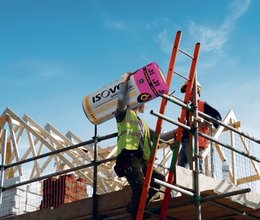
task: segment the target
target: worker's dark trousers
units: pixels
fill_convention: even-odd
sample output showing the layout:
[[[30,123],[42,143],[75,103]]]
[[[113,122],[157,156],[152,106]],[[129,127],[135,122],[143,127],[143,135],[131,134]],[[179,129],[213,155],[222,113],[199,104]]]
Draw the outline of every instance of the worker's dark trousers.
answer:
[[[128,206],[128,210],[131,212],[132,218],[134,220],[136,219],[137,214],[139,205],[139,201],[142,193],[142,189],[145,177],[147,167],[145,162],[142,158],[138,158],[135,154],[131,154],[129,158],[130,158],[129,163],[130,161],[131,172],[130,172],[126,174],[126,178],[131,187],[132,191],[132,197],[130,202]],[[153,172],[151,184],[150,183],[151,188],[150,188],[148,197],[147,202],[147,204],[152,197],[158,190],[152,189],[153,188],[160,189],[160,185],[156,184],[153,182],[153,178],[156,178],[165,181],[165,177],[161,174],[155,170]]]
[[[182,146],[179,154],[178,159],[177,165],[181,166],[185,168],[190,169],[190,165],[193,161],[193,160],[188,158],[190,158],[190,151],[191,147],[189,143],[189,140],[185,140],[182,142]],[[204,174],[204,160],[201,156],[199,159],[199,167],[200,173]],[[206,149],[199,148],[199,155],[202,155],[205,150]]]

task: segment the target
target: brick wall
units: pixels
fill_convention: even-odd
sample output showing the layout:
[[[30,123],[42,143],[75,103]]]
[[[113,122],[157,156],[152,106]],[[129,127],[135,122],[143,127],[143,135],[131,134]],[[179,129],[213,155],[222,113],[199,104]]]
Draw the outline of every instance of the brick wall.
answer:
[[[47,179],[43,181],[43,197],[40,208],[43,209],[51,207],[56,208],[60,206],[61,204],[68,203],[87,198],[87,195],[86,182],[84,179],[80,178],[76,178],[74,174],[71,174],[67,175],[61,176],[57,178],[52,177]]]

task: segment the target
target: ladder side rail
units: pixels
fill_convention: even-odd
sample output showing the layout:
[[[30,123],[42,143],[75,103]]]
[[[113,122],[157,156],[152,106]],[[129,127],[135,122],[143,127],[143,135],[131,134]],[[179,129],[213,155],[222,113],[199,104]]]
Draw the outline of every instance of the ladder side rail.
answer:
[[[192,93],[192,89],[194,84],[197,63],[200,50],[200,43],[197,43],[195,47],[194,52],[193,58],[190,70],[189,79],[185,95],[184,102],[186,104],[190,101]],[[177,161],[177,157],[179,152],[180,144],[182,140],[183,133],[183,129],[182,127],[178,127],[176,137],[176,142],[174,148],[172,159],[169,172],[168,177],[167,183],[171,184],[174,180],[175,166]],[[169,205],[171,189],[167,188],[166,189],[165,194],[162,206],[161,213],[161,219],[166,219],[167,211]],[[181,113],[180,122],[184,124],[185,124],[187,113],[187,109],[183,108]]]
[[[154,138],[153,143],[151,154],[148,164],[144,183],[142,193],[140,199],[138,211],[137,216],[137,220],[142,220],[146,204],[147,197],[150,185],[153,169],[157,149],[159,145],[160,133],[161,133],[163,120],[160,118],[158,118],[155,131],[156,134]],[[174,73],[174,68],[176,63],[178,51],[179,51],[179,46],[181,41],[182,33],[183,32],[179,31],[176,34],[174,45],[172,51],[170,62],[167,75],[166,82],[169,87],[170,88],[172,80]],[[162,99],[160,109],[160,114],[164,114],[167,103],[167,99]]]

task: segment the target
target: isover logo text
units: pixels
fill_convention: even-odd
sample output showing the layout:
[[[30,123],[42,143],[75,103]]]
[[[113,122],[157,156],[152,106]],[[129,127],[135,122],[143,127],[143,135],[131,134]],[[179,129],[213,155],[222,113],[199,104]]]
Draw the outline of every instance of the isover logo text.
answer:
[[[114,97],[119,90],[121,85],[123,84],[121,83],[118,84],[113,86],[109,88],[104,90],[96,95],[92,97],[92,102],[95,103],[100,101],[101,99],[111,97],[111,98]]]

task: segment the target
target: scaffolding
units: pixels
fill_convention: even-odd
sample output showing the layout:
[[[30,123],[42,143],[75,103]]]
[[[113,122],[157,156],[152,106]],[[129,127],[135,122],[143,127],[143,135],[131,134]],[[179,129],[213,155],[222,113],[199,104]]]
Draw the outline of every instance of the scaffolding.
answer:
[[[173,204],[169,204],[172,189],[182,194],[189,195],[196,204],[196,219],[201,219],[201,204],[207,202],[217,206],[224,206],[212,200],[218,198],[232,196],[250,191],[247,186],[243,189],[238,189],[226,192],[220,190],[217,195],[201,195],[200,192],[205,189],[200,188],[200,181],[201,175],[198,171],[198,154],[196,154],[194,177],[195,188],[190,182],[190,185],[180,184],[178,169],[176,162],[181,138],[179,134],[174,150],[168,143],[160,143],[158,147],[163,120],[178,126],[180,135],[184,129],[191,131],[197,141],[199,135],[212,141],[206,156],[211,162],[206,163],[209,177],[220,178],[220,168],[214,166],[216,158],[220,161],[225,159],[229,162],[230,168],[229,173],[231,184],[240,185],[260,180],[260,176],[258,164],[260,160],[255,156],[250,147],[253,143],[259,145],[260,141],[241,131],[241,124],[236,118],[233,111],[229,112],[223,121],[218,121],[198,110],[196,105],[190,105],[189,101],[192,90],[196,95],[196,64],[198,57],[200,44],[196,44],[194,54],[190,55],[179,48],[182,32],[177,32],[167,76],[168,86],[172,81],[173,73],[189,81],[187,92],[191,93],[183,101],[169,94],[162,96],[161,112],[151,111],[152,115],[159,117],[156,129],[158,136],[154,141],[153,152],[150,162],[150,173],[154,165],[158,166],[168,178],[167,184],[156,179],[155,181],[167,188],[166,189],[160,216],[164,220],[167,216],[167,211]],[[1,162],[0,171],[0,199],[4,192],[38,182],[42,183],[46,179],[71,173],[85,180],[89,188],[88,197],[92,199],[92,219],[98,219],[101,214],[99,208],[100,196],[123,189],[127,184],[126,179],[116,177],[113,169],[116,153],[116,144],[102,148],[98,143],[111,139],[116,141],[117,133],[110,134],[100,137],[98,133],[98,127],[94,126],[94,136],[89,140],[83,141],[76,135],[70,131],[65,136],[49,123],[42,127],[28,115],[24,115],[22,118],[15,114],[11,109],[7,108],[0,117]],[[195,121],[195,127],[190,127],[184,123],[185,117],[178,121],[173,120],[164,114],[167,101],[179,105],[182,109],[183,115],[193,109]],[[175,64],[178,52],[190,57],[192,61],[189,77],[174,71]],[[217,123],[221,126],[210,137],[198,131],[197,119],[200,116],[212,123]],[[145,210],[145,201],[151,178],[148,171],[145,184],[138,215],[140,220]],[[237,163],[239,156],[247,158],[250,165],[250,173],[239,174],[238,167],[242,165]],[[228,211],[253,219],[257,218],[245,212],[232,209]],[[20,176],[24,177],[21,181],[6,185],[8,179]],[[156,165],[154,158],[159,150],[163,155]],[[230,143],[221,140],[222,135],[228,133]],[[219,156],[214,158],[210,156],[215,148],[214,154]],[[241,146],[237,149],[238,141]],[[167,163],[171,163],[170,168]]]
[[[198,94],[196,66],[197,66],[200,48],[200,44],[198,42],[195,47],[193,56],[179,48],[181,39],[181,32],[177,32],[171,58],[167,77],[167,83],[170,88],[171,83],[168,79],[172,79],[178,52],[180,52],[192,59],[189,77],[185,77],[180,74],[176,74],[186,79],[187,86],[183,103],[177,99],[172,98],[168,95],[162,95],[162,100],[160,109],[160,113],[158,113],[151,111],[152,114],[158,117],[156,129],[157,137],[153,142],[153,147],[147,170],[141,198],[140,200],[137,219],[142,220],[145,211],[146,201],[149,189],[156,156],[156,152],[159,146],[159,141],[163,119],[178,126],[175,141],[168,179],[166,184],[158,180],[154,180],[158,183],[166,187],[164,198],[162,204],[160,219],[164,220],[167,216],[167,212],[171,195],[172,184],[176,184],[176,167],[179,150],[183,135],[184,129],[189,131],[192,136],[193,143],[190,148],[194,147],[194,152],[191,158],[194,158],[195,164],[195,168],[193,171],[194,185],[193,189],[194,193],[185,192],[187,194],[194,197],[194,201],[196,205],[196,219],[201,220],[201,202],[209,200],[214,200],[213,197],[201,198],[199,176],[200,171],[199,166],[199,158],[202,156],[199,154],[198,137],[200,136],[220,145],[237,153],[245,156],[255,161],[260,162],[256,157],[248,155],[222,143],[199,131],[199,116],[202,117],[212,123],[216,123],[227,128],[231,129],[231,131],[238,133],[243,136],[246,136],[230,126],[228,126],[198,110]],[[182,108],[181,115],[178,122],[170,119],[164,116],[165,109],[168,101],[171,101],[176,104],[179,104]],[[235,195],[250,192],[250,188],[246,189],[233,192],[231,193]],[[190,125],[185,123],[192,113],[193,121]],[[259,144],[259,141],[246,135],[247,138],[249,138]],[[220,197],[225,197],[230,194],[223,193]],[[186,192],[182,190],[175,187],[176,191]],[[221,157],[226,160],[225,156],[222,152]],[[233,173],[235,176],[235,169],[233,164]],[[257,166],[254,166],[257,172],[258,172]]]
[[[100,148],[98,142],[117,137],[116,133],[99,137],[96,132],[93,138],[87,141],[81,141],[76,144],[68,145],[56,150],[52,150],[42,153],[37,149],[36,142],[43,141],[40,145],[47,144],[48,137],[45,132],[44,137],[39,131],[42,129],[38,129],[38,139],[34,137],[33,140],[36,155],[21,152],[21,146],[22,134],[18,128],[13,125],[11,131],[9,126],[3,126],[1,133],[1,154],[2,158],[1,165],[1,194],[31,183],[40,182],[51,177],[62,175],[73,172],[79,175],[85,174],[88,178],[84,177],[93,189],[89,197],[93,199],[93,216],[100,215],[99,206],[99,197],[104,194],[122,189],[126,184],[125,180],[116,178],[113,169],[116,147]],[[64,166],[58,166],[55,171],[51,173],[47,173],[47,160],[51,166],[50,157],[55,161],[61,158],[61,155],[68,151],[74,152],[74,149],[80,149],[84,154],[80,153],[82,161],[86,156],[86,150],[90,150],[96,151],[97,157],[95,162],[93,156],[86,159],[85,164],[78,166],[77,159],[72,163],[74,167]],[[255,181],[260,179],[258,167],[259,160],[253,156],[248,146],[244,145],[244,152],[240,150],[235,153],[248,158],[255,173],[245,176],[233,175],[237,172],[230,171],[230,180],[234,183],[240,185],[248,181]],[[237,127],[239,123],[234,116],[232,110],[223,121],[222,124],[239,134],[239,139],[243,140],[241,144],[248,142],[249,138],[240,135],[244,132],[238,132]],[[158,167],[163,169],[165,175],[168,175],[167,162],[169,162],[172,156],[172,150],[163,143],[161,147],[163,158],[157,163]],[[219,158],[224,158],[226,154],[223,147],[218,139],[224,134],[229,132],[221,126],[216,132],[212,139],[216,140],[214,147]],[[27,138],[32,136],[27,134],[31,130],[22,123],[18,123],[21,119],[9,109],[4,112],[6,124],[8,120],[20,127],[25,133]],[[27,163],[32,163],[31,172],[29,172],[29,178],[11,185],[7,185],[7,180],[20,175],[21,171],[25,176],[26,166]],[[15,158],[15,147],[9,142],[12,138],[12,134],[15,134],[13,143],[17,143],[17,152],[21,157]],[[186,185],[180,182],[177,177],[177,187],[186,188],[190,189],[189,192],[192,192],[192,186]],[[36,161],[38,164],[41,172],[36,175],[32,176]],[[94,166],[100,167],[101,171],[94,171]],[[164,120],[173,121],[173,120],[163,115],[165,117]],[[76,136],[69,132],[70,136],[76,138]],[[62,140],[53,134],[58,141]],[[225,144],[229,148],[232,144]],[[43,158],[47,159],[41,163]],[[94,178],[98,179],[94,183]],[[175,174],[178,177],[180,173]],[[110,185],[112,181],[114,185]],[[218,171],[216,166],[215,171]],[[30,123],[28,126],[32,126]],[[96,144],[96,150],[94,146]],[[228,122],[233,121],[233,123]],[[80,170],[83,172],[78,172]]]

